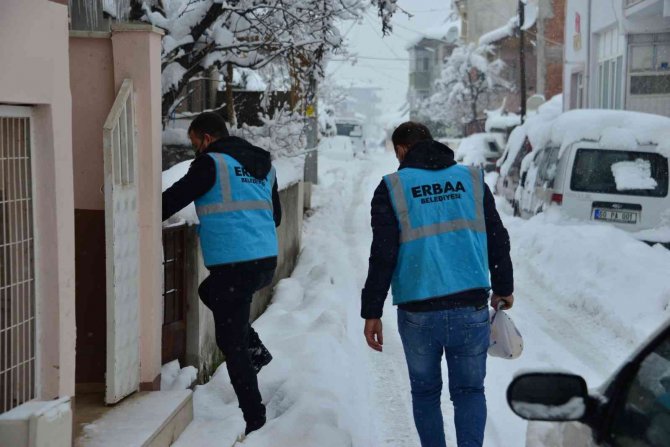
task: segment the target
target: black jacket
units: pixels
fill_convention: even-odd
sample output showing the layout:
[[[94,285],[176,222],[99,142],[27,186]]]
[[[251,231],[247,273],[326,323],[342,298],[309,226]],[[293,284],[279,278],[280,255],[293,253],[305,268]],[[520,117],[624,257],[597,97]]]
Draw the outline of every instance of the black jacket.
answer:
[[[384,303],[389,289],[397,261],[400,235],[399,224],[391,203],[389,192],[383,179],[374,193],[371,205],[371,221],[373,232],[368,276],[362,294],[362,304],[361,317],[368,319],[381,317]],[[485,186],[484,207],[488,248],[488,256],[493,292],[502,296],[513,294],[513,270],[511,261],[509,236],[496,209],[494,199],[490,189]],[[454,154],[450,148],[436,141],[421,141],[413,146],[407,154],[398,170],[408,167],[432,170],[439,170],[455,165]],[[399,308],[411,311],[420,311],[435,310],[470,305],[478,306],[485,304],[488,298],[488,289],[476,289],[425,301],[403,304]]]
[[[224,137],[210,144],[204,152],[197,155],[191,164],[186,175],[176,182],[162,194],[162,220],[164,221],[207,192],[214,186],[216,179],[216,169],[213,159],[205,154],[210,152],[223,153],[235,158],[254,177],[261,179],[266,177],[271,168],[271,157],[270,153],[238,137]],[[232,267],[238,268],[252,267],[256,269],[274,268],[276,264],[276,256],[264,260],[239,263]],[[276,179],[272,191],[273,215],[276,227],[280,225],[282,214]]]

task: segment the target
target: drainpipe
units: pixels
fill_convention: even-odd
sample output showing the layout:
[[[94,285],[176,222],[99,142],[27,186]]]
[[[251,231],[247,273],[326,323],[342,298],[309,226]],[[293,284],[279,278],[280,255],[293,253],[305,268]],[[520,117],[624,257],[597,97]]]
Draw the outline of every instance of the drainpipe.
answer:
[[[586,100],[585,108],[588,108],[592,106],[591,94],[591,45],[592,41],[591,36],[591,29],[592,7],[592,0],[588,0],[588,15],[586,35],[587,35],[587,51],[585,75],[585,94],[584,96]]]

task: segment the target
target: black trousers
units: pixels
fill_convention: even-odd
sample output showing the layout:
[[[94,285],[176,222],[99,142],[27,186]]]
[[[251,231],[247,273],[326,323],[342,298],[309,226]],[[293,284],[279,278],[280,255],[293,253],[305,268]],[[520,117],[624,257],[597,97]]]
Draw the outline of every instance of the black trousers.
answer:
[[[213,312],[217,345],[226,357],[226,366],[246,422],[253,423],[265,417],[265,408],[262,403],[255,370],[252,365],[249,349],[262,346],[261,340],[249,323],[251,301],[254,292],[270,284],[275,270],[265,270],[259,271],[251,269],[222,270],[212,269],[209,275],[199,287],[199,295],[204,304]]]

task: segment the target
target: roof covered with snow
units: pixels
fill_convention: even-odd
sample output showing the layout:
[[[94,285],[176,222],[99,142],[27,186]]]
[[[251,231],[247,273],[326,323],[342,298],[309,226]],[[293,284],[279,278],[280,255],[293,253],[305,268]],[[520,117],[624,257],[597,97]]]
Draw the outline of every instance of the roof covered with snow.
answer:
[[[460,36],[461,25],[460,21],[446,21],[439,25],[422,30],[415,38],[410,40],[406,48],[409,49],[418,45],[425,39],[430,39],[444,41],[442,42],[455,44]]]
[[[504,25],[500,27],[482,35],[479,39],[479,45],[491,44],[512,36],[514,35],[519,23],[519,19],[518,15],[515,15]],[[526,30],[535,25],[537,19],[539,7],[538,8],[537,0],[528,0],[524,7],[524,23],[521,29]]]

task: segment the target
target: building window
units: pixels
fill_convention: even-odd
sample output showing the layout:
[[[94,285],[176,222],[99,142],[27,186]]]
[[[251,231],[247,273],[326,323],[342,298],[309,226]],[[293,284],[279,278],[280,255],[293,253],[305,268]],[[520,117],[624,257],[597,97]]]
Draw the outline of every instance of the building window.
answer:
[[[661,34],[649,34],[631,35],[629,39],[630,45],[629,68],[629,94],[634,95],[670,95],[670,32]]]
[[[597,77],[598,107],[609,109],[623,109],[623,49],[622,38],[617,28],[613,28],[600,34],[598,42],[598,62]]]

